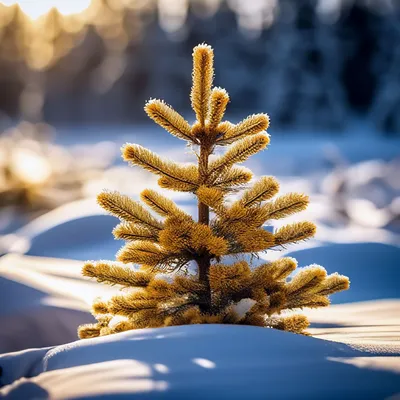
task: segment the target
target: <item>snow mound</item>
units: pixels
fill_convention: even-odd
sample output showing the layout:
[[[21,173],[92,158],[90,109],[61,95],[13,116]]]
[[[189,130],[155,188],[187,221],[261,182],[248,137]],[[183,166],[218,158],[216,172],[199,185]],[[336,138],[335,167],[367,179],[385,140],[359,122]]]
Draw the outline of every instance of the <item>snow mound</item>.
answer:
[[[0,258],[0,353],[20,350],[31,347],[39,347],[63,344],[75,340],[77,336],[77,328],[80,324],[94,322],[94,318],[90,315],[90,307],[94,298],[101,296],[110,296],[115,293],[116,289],[84,279],[81,274],[82,263],[77,261],[39,257],[24,256],[16,254],[8,254]]]
[[[399,298],[399,289],[400,271],[399,267],[400,251],[399,247],[378,243],[353,243],[351,244],[334,244],[291,252],[287,255],[294,257],[301,266],[308,265],[315,263],[323,266],[327,269],[328,273],[338,272],[349,277],[351,282],[350,290],[336,294],[331,297],[332,304],[384,299],[392,299]]]
[[[385,398],[396,393],[400,385],[399,357],[392,354],[381,354],[377,357],[370,353],[356,350],[346,345],[269,329],[245,326],[213,325],[193,325],[187,326],[132,331],[100,338],[79,341],[50,349],[32,350],[0,356],[0,365],[3,370],[3,387],[0,392],[6,399],[50,398],[55,399],[94,399],[136,398],[145,399],[251,399],[281,398],[316,399],[358,398],[367,399]]]

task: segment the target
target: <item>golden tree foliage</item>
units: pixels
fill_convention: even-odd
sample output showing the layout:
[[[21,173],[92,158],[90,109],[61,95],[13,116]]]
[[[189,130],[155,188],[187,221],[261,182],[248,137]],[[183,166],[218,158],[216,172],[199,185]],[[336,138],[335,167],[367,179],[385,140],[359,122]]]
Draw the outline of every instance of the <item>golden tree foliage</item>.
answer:
[[[161,100],[153,99],[148,102],[145,107],[145,110],[147,114],[151,119],[170,133],[175,136],[184,140],[196,142],[194,137],[192,135],[191,126],[182,116]]]
[[[304,333],[309,324],[306,317],[289,312],[307,307],[312,308],[329,306],[329,295],[349,288],[349,278],[334,273],[329,276],[324,268],[314,265],[300,269],[296,275],[297,261],[288,257],[256,267],[240,259],[241,254],[249,253],[255,255],[260,252],[311,238],[315,233],[315,225],[310,222],[297,222],[286,225],[272,233],[264,228],[268,221],[284,218],[305,209],[309,203],[308,195],[291,193],[276,197],[280,185],[272,176],[264,176],[245,188],[242,195],[233,203],[227,202],[226,195],[239,190],[252,179],[251,171],[237,164],[245,161],[252,155],[264,150],[269,145],[269,136],[265,131],[270,123],[267,114],[252,115],[236,125],[222,119],[230,97],[224,89],[212,88],[213,74],[213,49],[207,45],[198,45],[193,52],[193,84],[191,94],[191,103],[197,119],[192,126],[173,109],[160,100],[150,100],[145,107],[146,113],[159,125],[173,135],[198,147],[197,156],[198,164],[186,165],[163,159],[151,151],[136,144],[126,144],[122,149],[123,159],[159,176],[159,185],[163,188],[191,193],[198,198],[198,220],[183,211],[172,201],[160,193],[146,188],[140,195],[142,202],[162,219],[157,218],[139,203],[117,192],[104,192],[98,195],[98,204],[121,221],[113,231],[114,236],[127,242],[116,255],[119,262],[103,261],[85,263],[82,275],[104,283],[132,289],[112,297],[109,301],[98,299],[93,303],[93,311],[98,323],[80,326],[78,333],[82,339],[116,333],[132,329],[188,324],[208,324],[212,323],[245,324],[279,329],[297,333]],[[209,160],[217,145],[229,147],[223,155]],[[223,263],[223,257],[232,254],[240,258],[230,266]],[[169,281],[163,278],[164,273],[169,273]]]
[[[224,115],[227,105],[229,101],[229,96],[225,89],[217,88],[213,88],[211,92],[210,105],[208,120],[208,133],[211,135],[215,135],[216,129],[220,123]]]
[[[208,114],[209,108],[209,101],[212,87],[214,71],[213,64],[213,60],[214,56],[212,48],[205,44],[203,44],[196,47],[193,52],[193,83],[190,98],[191,96],[191,101],[192,107],[196,115],[197,120],[202,127],[205,127],[205,120]]]

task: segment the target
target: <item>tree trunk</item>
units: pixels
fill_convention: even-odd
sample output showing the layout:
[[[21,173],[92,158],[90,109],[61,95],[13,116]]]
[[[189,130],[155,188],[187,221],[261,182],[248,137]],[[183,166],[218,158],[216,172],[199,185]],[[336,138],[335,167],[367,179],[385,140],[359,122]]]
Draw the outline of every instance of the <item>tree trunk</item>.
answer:
[[[202,311],[209,311],[211,304],[211,292],[210,292],[208,276],[210,265],[210,258],[207,256],[203,256],[197,260],[198,268],[198,273],[199,281],[205,284],[208,287],[206,301],[207,305],[201,307]],[[204,183],[207,177],[208,163],[208,159],[210,152],[208,148],[202,145],[200,149],[199,170],[200,182]],[[209,207],[199,201],[198,204],[198,222],[209,226]]]

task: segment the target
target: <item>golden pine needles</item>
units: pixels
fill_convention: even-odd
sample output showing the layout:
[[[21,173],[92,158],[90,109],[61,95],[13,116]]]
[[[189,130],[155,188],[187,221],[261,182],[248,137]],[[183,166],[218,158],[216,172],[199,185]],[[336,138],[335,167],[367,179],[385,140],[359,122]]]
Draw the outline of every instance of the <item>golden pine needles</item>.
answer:
[[[149,189],[145,189],[140,196],[142,201],[157,213],[164,217],[172,216],[187,215],[181,210],[180,210],[174,202],[153,190]]]
[[[125,245],[117,254],[117,259],[125,264],[130,263],[144,264],[148,266],[156,266],[161,263],[164,263],[166,258],[168,258],[168,252],[163,249],[155,244],[154,243],[145,241],[137,242],[134,241]]]
[[[257,153],[262,150],[268,145],[269,141],[269,137],[264,134],[259,134],[242,139],[230,147],[226,153],[210,164],[209,173],[211,176],[220,171],[226,169],[228,169],[237,163],[241,163],[247,160],[251,156]]]
[[[189,166],[185,166],[169,161],[164,160],[153,152],[139,145],[131,144],[126,144],[122,150],[124,160],[129,162],[133,165],[137,165],[174,183],[183,187],[192,188],[184,191],[190,191],[197,188],[198,180],[198,176],[197,169]]]
[[[149,229],[140,225],[129,222],[124,222],[119,224],[114,228],[113,232],[114,238],[129,241],[142,240],[147,241],[151,241],[158,242],[158,234],[153,232]]]
[[[310,222],[307,221],[303,222],[299,222],[284,226],[278,230],[275,234],[275,243],[280,245],[297,242],[299,241],[308,239],[314,236],[316,232],[316,226]]]
[[[192,108],[195,112],[197,120],[203,128],[205,125],[205,120],[208,114],[210,97],[214,73],[213,62],[214,54],[212,48],[205,44],[195,46],[193,53],[193,83],[190,97],[191,97]]]
[[[303,333],[308,326],[309,322],[306,316],[300,315],[292,315],[287,317],[282,317],[276,318],[278,317],[269,318],[268,321],[270,326],[276,329],[283,330],[295,333]]]
[[[83,267],[82,272],[84,276],[95,278],[99,282],[104,282],[110,284],[116,284],[129,287],[133,286],[136,287],[144,287],[148,285],[152,278],[151,274],[140,271],[136,272],[127,267],[105,262],[92,263],[88,262]]]
[[[229,96],[225,89],[217,88],[211,90],[210,107],[208,119],[208,127],[209,133],[215,136],[216,130],[222,119],[224,115],[227,105],[229,101]]]
[[[309,200],[308,196],[298,193],[291,193],[278,197],[275,201],[265,204],[264,208],[265,214],[265,220],[278,219],[284,218],[295,213],[305,210],[308,206]]]
[[[203,324],[216,323],[243,324],[280,329],[295,333],[305,333],[309,323],[306,317],[286,312],[306,307],[315,308],[329,305],[329,295],[349,288],[349,278],[336,274],[328,275],[322,267],[314,265],[301,269],[296,275],[297,261],[287,257],[254,268],[245,261],[239,261],[231,265],[222,264],[221,258],[226,255],[253,254],[311,238],[315,233],[315,225],[310,222],[297,222],[284,226],[272,233],[264,229],[264,224],[271,220],[283,218],[306,209],[309,199],[305,194],[291,193],[275,198],[279,190],[279,183],[272,176],[263,176],[246,188],[237,201],[229,204],[225,195],[239,190],[252,179],[252,171],[237,165],[267,147],[270,138],[265,131],[269,125],[269,117],[265,114],[254,114],[235,125],[222,120],[230,97],[224,89],[212,88],[213,76],[213,49],[204,43],[193,50],[193,83],[190,98],[197,121],[192,125],[162,100],[149,100],[144,109],[151,119],[173,135],[198,147],[198,164],[185,165],[164,159],[144,147],[134,144],[127,144],[121,149],[125,160],[159,176],[159,184],[162,188],[193,193],[198,198],[198,221],[185,213],[172,201],[160,193],[150,189],[143,190],[140,197],[143,203],[164,220],[159,220],[139,203],[117,192],[103,192],[98,195],[98,204],[121,221],[113,231],[114,236],[127,242],[117,254],[118,263],[109,261],[87,262],[83,268],[83,275],[103,283],[131,289],[106,300],[96,299],[92,309],[98,323],[80,326],[78,333],[80,338],[89,338],[121,332],[125,330],[186,324]],[[226,152],[213,160],[209,159],[217,145],[229,146]],[[188,274],[184,267],[192,260],[197,266],[197,274]],[[170,273],[166,281],[159,273]],[[138,264],[140,268],[133,268],[132,264]],[[115,315],[120,319],[113,323]]]
[[[232,125],[224,127],[225,133],[222,137],[217,140],[217,144],[222,145],[226,145],[232,143],[237,140],[241,139],[248,136],[257,134],[266,130],[269,126],[269,118],[267,114],[255,114],[248,117],[241,122],[236,125]]]
[[[233,167],[224,171],[218,176],[214,179],[210,179],[209,184],[211,184],[215,187],[220,189],[226,192],[233,191],[235,187],[239,187],[247,183],[251,180],[252,176],[251,171],[244,167]]]
[[[145,110],[147,114],[151,119],[170,133],[175,136],[184,140],[196,143],[195,139],[192,135],[191,127],[187,121],[179,114],[169,106],[162,101],[154,99],[149,101],[145,106]]]
[[[146,210],[138,203],[132,200],[128,197],[117,192],[103,192],[98,195],[97,199],[99,205],[111,214],[119,218],[121,221],[132,222],[145,227],[152,231],[157,231],[162,228],[162,224],[158,221]]]
[[[222,207],[223,206],[224,194],[220,189],[213,187],[201,186],[197,191],[196,193],[199,200],[201,202],[214,209],[218,209]]]
[[[279,184],[275,178],[268,176],[264,176],[259,179],[251,188],[245,191],[240,201],[243,206],[248,207],[253,205],[270,199],[278,193],[279,189]]]

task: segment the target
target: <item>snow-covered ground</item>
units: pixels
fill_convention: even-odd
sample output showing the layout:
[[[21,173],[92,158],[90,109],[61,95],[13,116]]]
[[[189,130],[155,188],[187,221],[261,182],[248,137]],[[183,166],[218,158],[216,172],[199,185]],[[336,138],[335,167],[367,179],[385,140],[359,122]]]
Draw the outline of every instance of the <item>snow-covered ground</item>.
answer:
[[[311,195],[310,209],[290,219],[309,219],[317,223],[319,229],[316,241],[320,243],[333,243],[374,242],[400,245],[400,163],[400,139],[386,138],[359,124],[349,133],[325,133],[318,136],[300,132],[284,133],[271,131],[271,142],[267,150],[251,158],[245,165],[251,168],[256,176],[265,175],[275,175],[281,183],[281,192],[300,191]],[[145,187],[157,188],[157,178],[141,169],[129,167],[120,159],[116,166],[108,171],[102,179],[88,182],[85,191],[89,199],[85,202],[71,204],[54,211],[13,233],[22,239],[17,244],[14,236],[0,238],[0,251],[7,252],[11,244],[14,251],[22,251],[34,255],[80,259],[113,257],[120,244],[113,242],[110,234],[114,221],[111,217],[100,219],[88,216],[103,213],[94,202],[94,196],[103,189],[119,190],[136,198]],[[110,141],[119,148],[127,141],[141,144],[165,157],[184,162],[194,162],[194,157],[181,141],[150,125],[131,127],[114,127],[62,128],[58,130],[57,142],[64,145],[88,144],[100,141]],[[167,195],[175,200],[190,213],[196,213],[194,196],[184,193],[165,191]],[[286,220],[274,223],[278,226],[290,220]],[[78,243],[84,243],[79,250]]]
[[[113,398],[135,395],[139,398],[200,399],[246,398],[251,399],[278,398],[313,399],[328,398],[361,398],[366,399],[389,398],[400,390],[400,346],[398,340],[400,333],[397,259],[400,255],[400,250],[393,246],[378,244],[338,244],[293,252],[302,266],[312,261],[324,263],[329,271],[337,270],[350,276],[352,283],[352,290],[332,296],[334,304],[328,309],[313,310],[306,312],[313,324],[309,332],[315,337],[305,337],[263,328],[209,325],[141,330],[91,340],[75,341],[77,324],[91,321],[89,310],[93,297],[111,295],[115,289],[84,280],[80,275],[81,262],[10,254],[0,259],[1,299],[2,308],[0,338],[0,352],[33,348],[0,356],[0,365],[3,369],[1,396],[11,399],[50,398]],[[45,347],[64,343],[68,344],[50,348]]]
[[[272,126],[268,131],[271,136],[271,142],[266,151],[251,158],[249,165],[252,169],[256,164],[261,166],[263,174],[277,174],[281,175],[285,173],[300,175],[311,171],[316,165],[321,166],[332,147],[336,147],[342,155],[352,163],[373,159],[391,159],[400,156],[400,138],[383,136],[382,133],[371,130],[370,126],[359,123],[354,123],[349,131],[340,132],[328,131],[318,134],[299,131],[275,131]],[[56,143],[68,146],[79,143],[84,144],[96,143],[100,141],[110,141],[118,145],[122,145],[126,142],[132,142],[147,146],[158,153],[176,157],[181,160],[190,161],[190,153],[184,149],[184,142],[171,136],[159,127],[150,124],[131,126],[113,126],[61,127],[57,129]],[[269,168],[265,171],[264,166]]]
[[[358,350],[348,345],[262,328],[242,326],[206,325],[187,326],[133,331],[107,337],[81,341],[50,349],[35,349],[0,357],[4,372],[3,381],[6,385],[0,392],[8,399],[29,399],[33,398],[104,399],[126,398],[149,399],[347,399],[386,399],[398,392],[400,383],[399,358],[387,351],[371,354],[368,349]]]
[[[351,287],[349,291],[333,295],[330,309],[306,311],[312,323],[310,333],[315,337],[306,337],[254,327],[214,326],[175,327],[124,333],[105,338],[75,342],[77,325],[92,320],[89,310],[93,298],[100,295],[111,295],[115,289],[84,280],[80,275],[81,259],[113,259],[121,244],[110,234],[117,220],[102,213],[93,196],[58,208],[28,223],[21,228],[0,237],[0,253],[9,253],[0,258],[0,352],[24,350],[19,353],[0,356],[2,371],[0,396],[12,399],[50,398],[112,398],[135,395],[139,398],[195,399],[200,398],[237,399],[294,398],[298,399],[343,398],[390,398],[400,391],[400,308],[398,291],[400,250],[398,219],[383,221],[382,212],[394,209],[400,190],[396,164],[391,164],[400,154],[400,141],[362,133],[361,129],[349,136],[319,136],[272,134],[270,149],[250,159],[247,165],[258,175],[276,175],[281,182],[281,192],[301,191],[312,195],[309,210],[279,223],[308,219],[316,221],[318,229],[315,240],[263,255],[260,261],[290,254],[303,266],[315,263],[323,265],[330,273],[337,271],[350,277]],[[57,138],[64,145],[111,140],[119,146],[127,141],[139,143],[175,160],[190,161],[192,157],[179,141],[148,127],[103,129],[74,129],[73,134]],[[102,189],[118,189],[135,197],[146,187],[156,187],[156,178],[136,168],[128,170],[119,165],[110,171],[107,179],[91,182],[87,190],[93,195]],[[337,177],[328,178],[334,160],[343,160],[347,172],[346,190],[337,197],[323,188]],[[190,213],[196,214],[195,197],[168,191],[169,196]],[[368,179],[378,171],[389,171],[390,177]],[[25,349],[57,345],[64,346],[34,350]],[[343,204],[358,212],[352,214]]]

